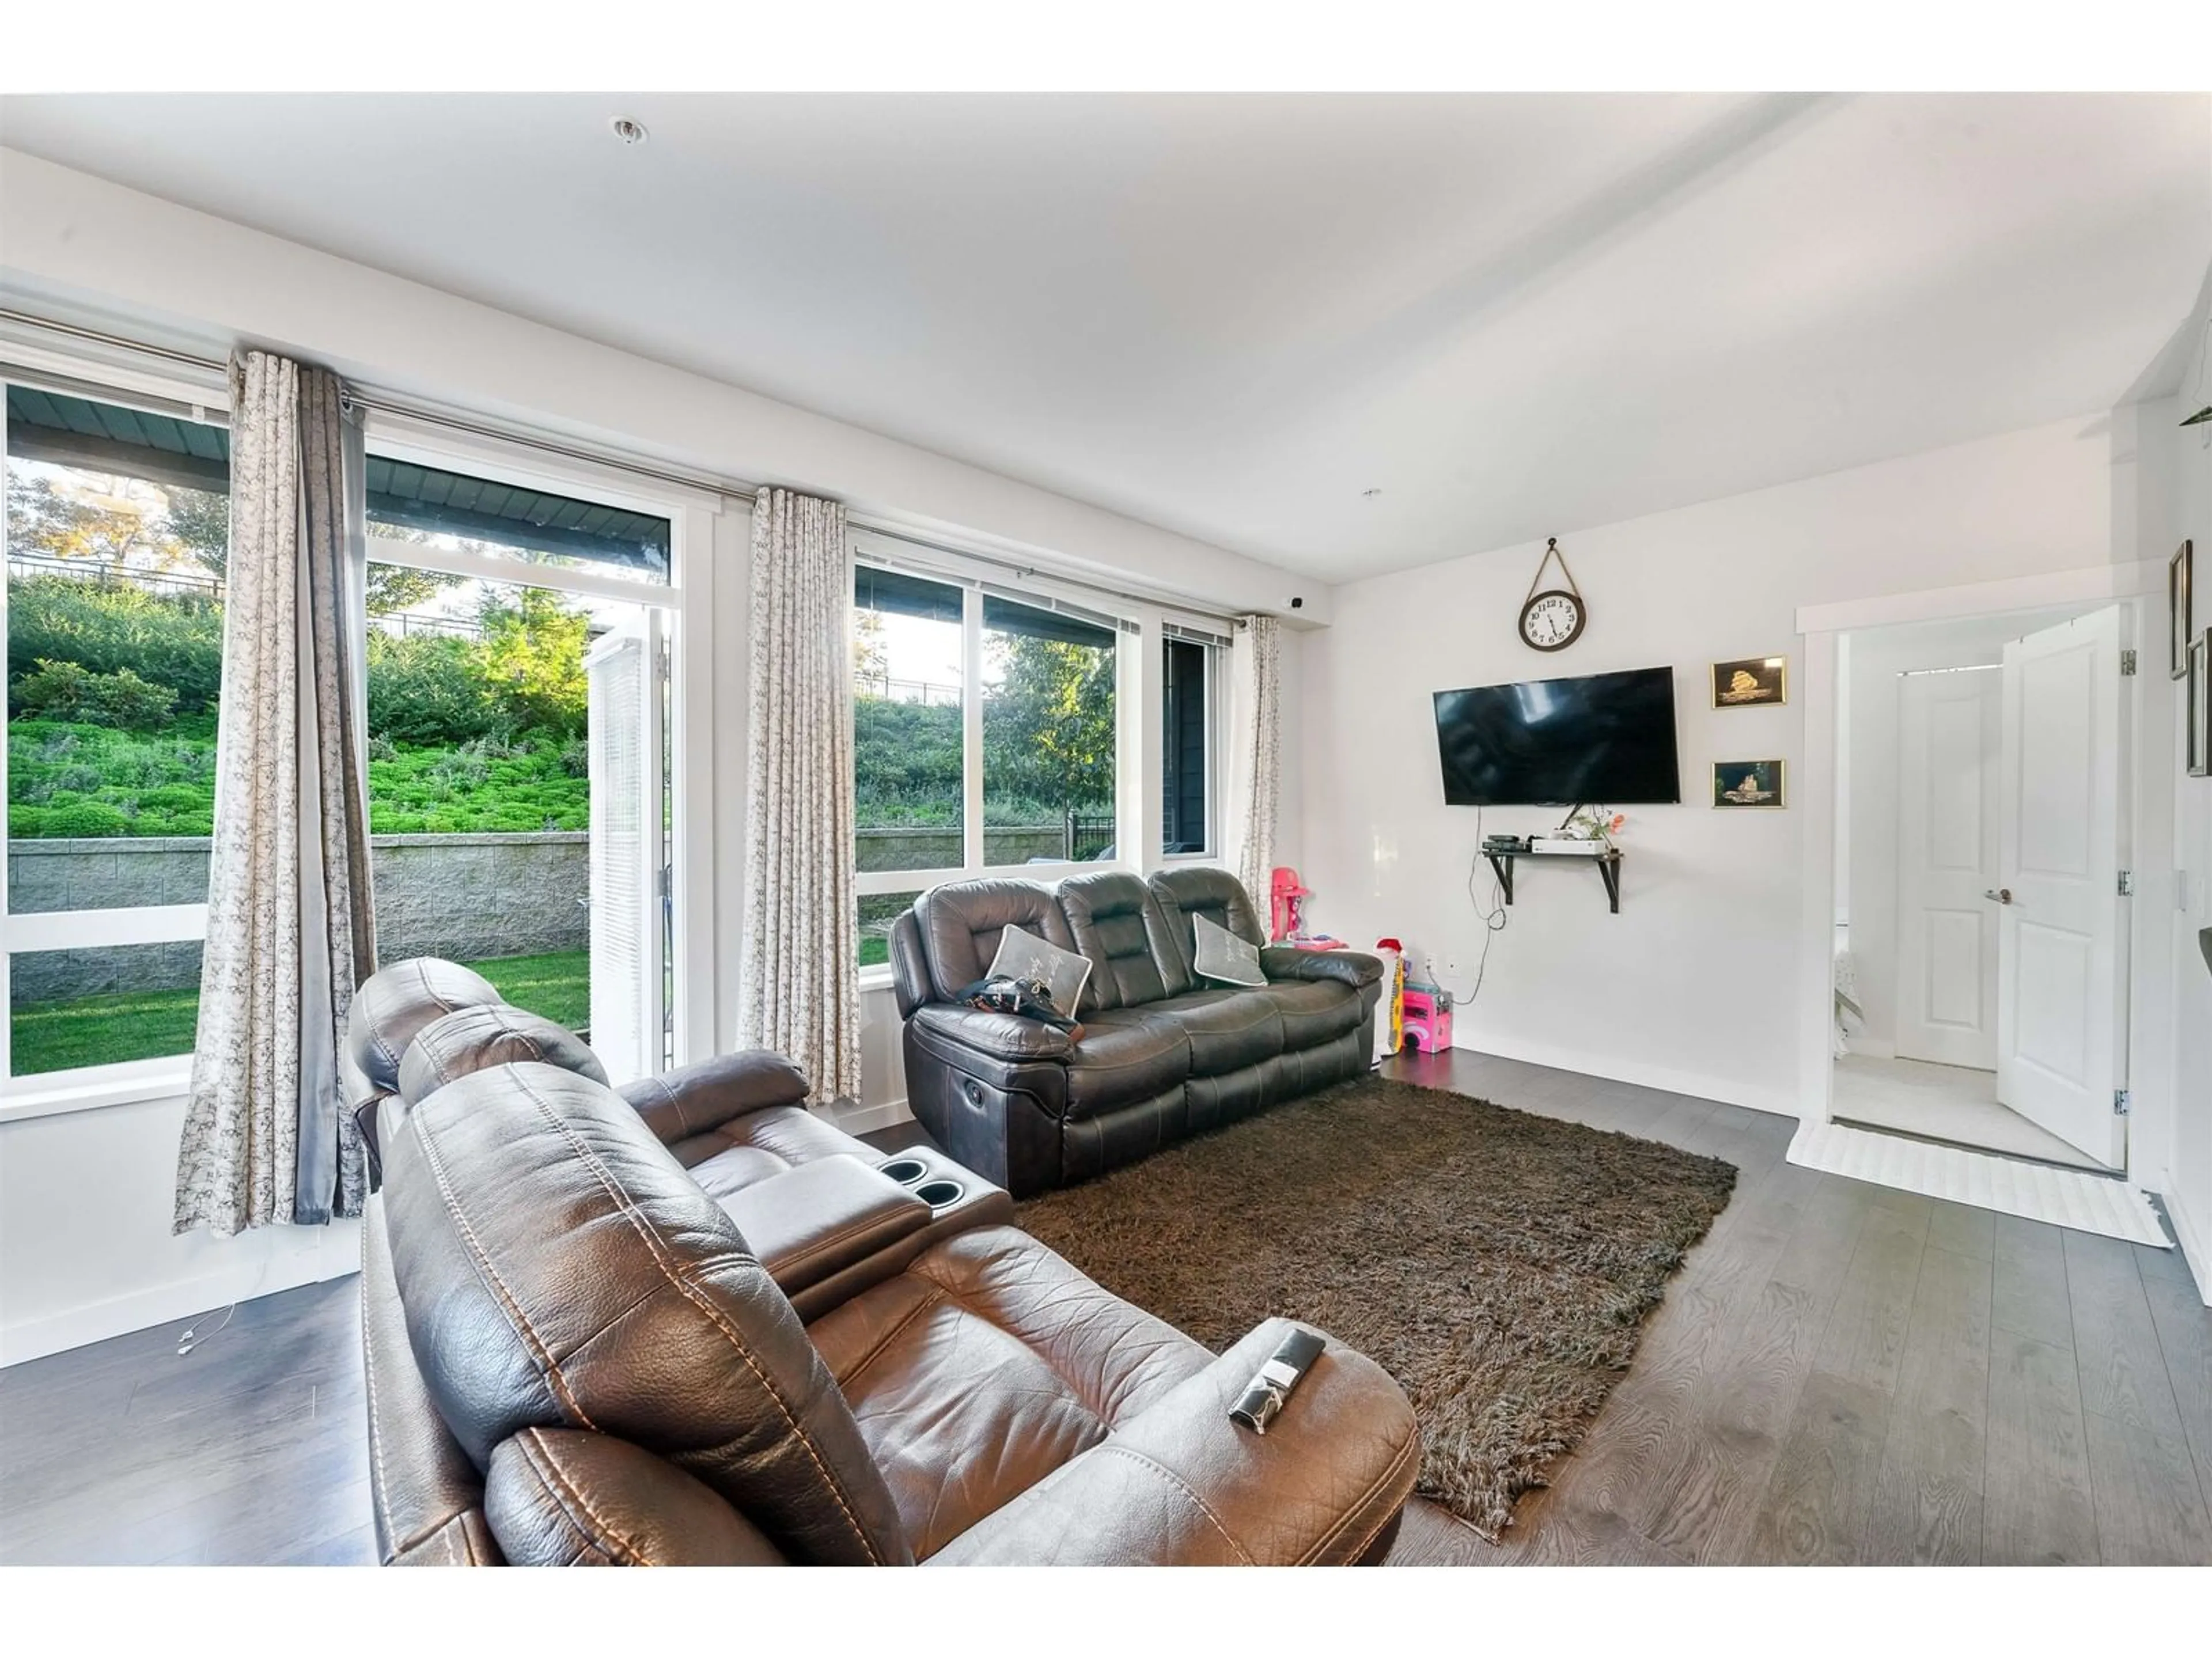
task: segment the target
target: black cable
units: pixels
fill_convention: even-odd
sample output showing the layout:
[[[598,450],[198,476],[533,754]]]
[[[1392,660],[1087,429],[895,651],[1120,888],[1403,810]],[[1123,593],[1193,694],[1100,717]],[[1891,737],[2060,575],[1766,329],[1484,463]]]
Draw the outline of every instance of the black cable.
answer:
[[[1462,997],[1442,983],[1441,975],[1437,976],[1437,988],[1443,994],[1447,1006],[1455,1009],[1472,1005],[1479,995],[1486,973],[1487,957],[1494,936],[1504,930],[1510,920],[1510,908],[1504,903],[1503,885],[1494,872],[1487,908],[1476,890],[1477,878],[1486,860],[1481,848],[1483,839],[1482,811],[1479,806],[1476,830],[1477,849],[1472,857],[1466,884],[1468,897],[1485,930],[1473,989]],[[1433,974],[1433,957],[1430,957]]]

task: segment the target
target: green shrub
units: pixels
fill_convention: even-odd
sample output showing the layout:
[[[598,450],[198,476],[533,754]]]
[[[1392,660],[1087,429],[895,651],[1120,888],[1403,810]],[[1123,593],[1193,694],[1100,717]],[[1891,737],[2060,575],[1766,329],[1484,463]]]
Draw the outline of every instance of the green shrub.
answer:
[[[472,641],[447,635],[413,635],[399,637],[372,630],[368,641],[367,674],[371,731],[396,744],[441,744],[459,743],[489,735],[510,722],[507,711],[488,691]]]
[[[179,694],[171,687],[148,683],[125,666],[111,673],[94,672],[78,662],[41,659],[12,687],[11,708],[24,718],[67,722],[88,722],[131,731],[155,731],[167,724]]]
[[[44,809],[33,809],[42,812],[42,821],[39,834],[52,838],[103,837],[125,834],[131,821],[120,809],[105,801],[62,794]]]
[[[223,623],[222,605],[210,597],[155,593],[137,586],[59,576],[14,578],[9,581],[8,675],[9,712],[21,714],[17,689],[40,662],[73,663],[94,674],[113,674],[126,669],[143,680],[174,692],[173,712],[179,715],[204,714],[214,710],[220,695]]]

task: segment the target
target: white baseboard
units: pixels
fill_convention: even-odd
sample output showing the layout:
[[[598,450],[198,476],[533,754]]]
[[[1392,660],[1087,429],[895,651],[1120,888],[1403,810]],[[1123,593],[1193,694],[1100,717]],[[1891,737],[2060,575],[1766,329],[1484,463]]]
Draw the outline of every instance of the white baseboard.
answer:
[[[310,1249],[269,1252],[257,1260],[242,1260],[213,1271],[63,1310],[53,1314],[0,1326],[0,1369],[167,1322],[182,1321],[210,1310],[358,1272],[360,1261],[358,1223],[342,1222],[315,1231],[322,1236]]]
[[[1894,1042],[1853,1034],[1846,1037],[1846,1045],[1852,1055],[1886,1060],[1894,1060],[1897,1056]]]
[[[834,1110],[828,1115],[835,1127],[847,1133],[859,1136],[915,1120],[903,1097],[896,1100],[868,1105],[858,1105],[845,1110]]]
[[[2202,1298],[2208,1307],[2212,1307],[2212,1251],[2207,1249],[2208,1241],[2175,1193],[2170,1190],[2159,1194]]]
[[[1478,1050],[1523,1062],[1722,1103],[1795,1119],[1802,1116],[1794,1088],[1766,1088],[1705,1074],[1593,1055],[1586,1051],[1486,1035]],[[1458,1045],[1475,1048],[1475,1043]]]

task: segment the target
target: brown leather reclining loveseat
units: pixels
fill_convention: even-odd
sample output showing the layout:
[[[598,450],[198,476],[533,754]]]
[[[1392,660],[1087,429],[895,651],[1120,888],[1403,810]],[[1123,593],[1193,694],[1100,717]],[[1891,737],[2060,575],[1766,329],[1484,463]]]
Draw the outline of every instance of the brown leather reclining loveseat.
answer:
[[[1144,878],[1109,870],[1048,884],[1000,878],[951,883],[926,891],[895,924],[889,947],[902,1032],[908,1105],[917,1119],[954,1158],[1022,1197],[1090,1178],[1173,1143],[1364,1072],[1370,1063],[1382,964],[1371,955],[1267,946],[1256,911],[1238,879],[1220,869],[1188,866]],[[1091,959],[1079,1042],[1045,1023],[975,1010],[957,1001],[958,992],[984,977],[1010,925]],[[1208,983],[1195,973],[1194,918],[1203,916],[1258,948],[1267,986],[1249,988]]]
[[[1270,1319],[1220,1358],[1098,1286],[1012,1225],[1006,1193],[930,1151],[886,1158],[807,1113],[805,1079],[772,1054],[732,1054],[614,1093],[587,1047],[556,1024],[500,1004],[488,982],[447,963],[408,962],[374,976],[357,997],[347,1060],[379,1157],[364,1231],[363,1305],[375,1528],[386,1562],[475,1564],[1332,1563],[1377,1560],[1391,1541],[1418,1463],[1419,1438],[1404,1394],[1367,1358],[1331,1344],[1263,1439],[1229,1422],[1228,1405],[1291,1327]]]

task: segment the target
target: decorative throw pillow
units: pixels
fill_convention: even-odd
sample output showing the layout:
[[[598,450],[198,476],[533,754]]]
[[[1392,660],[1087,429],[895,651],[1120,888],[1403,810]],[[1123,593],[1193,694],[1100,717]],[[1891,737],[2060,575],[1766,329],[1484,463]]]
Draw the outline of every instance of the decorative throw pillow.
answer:
[[[1264,987],[1267,982],[1260,965],[1258,948],[1201,915],[1194,917],[1195,951],[1194,969],[1201,977],[1242,987]]]
[[[993,978],[1006,976],[1041,982],[1048,990],[1053,1007],[1063,1016],[1073,1018],[1092,967],[1087,957],[1057,947],[1012,925],[1005,928],[988,976]]]

